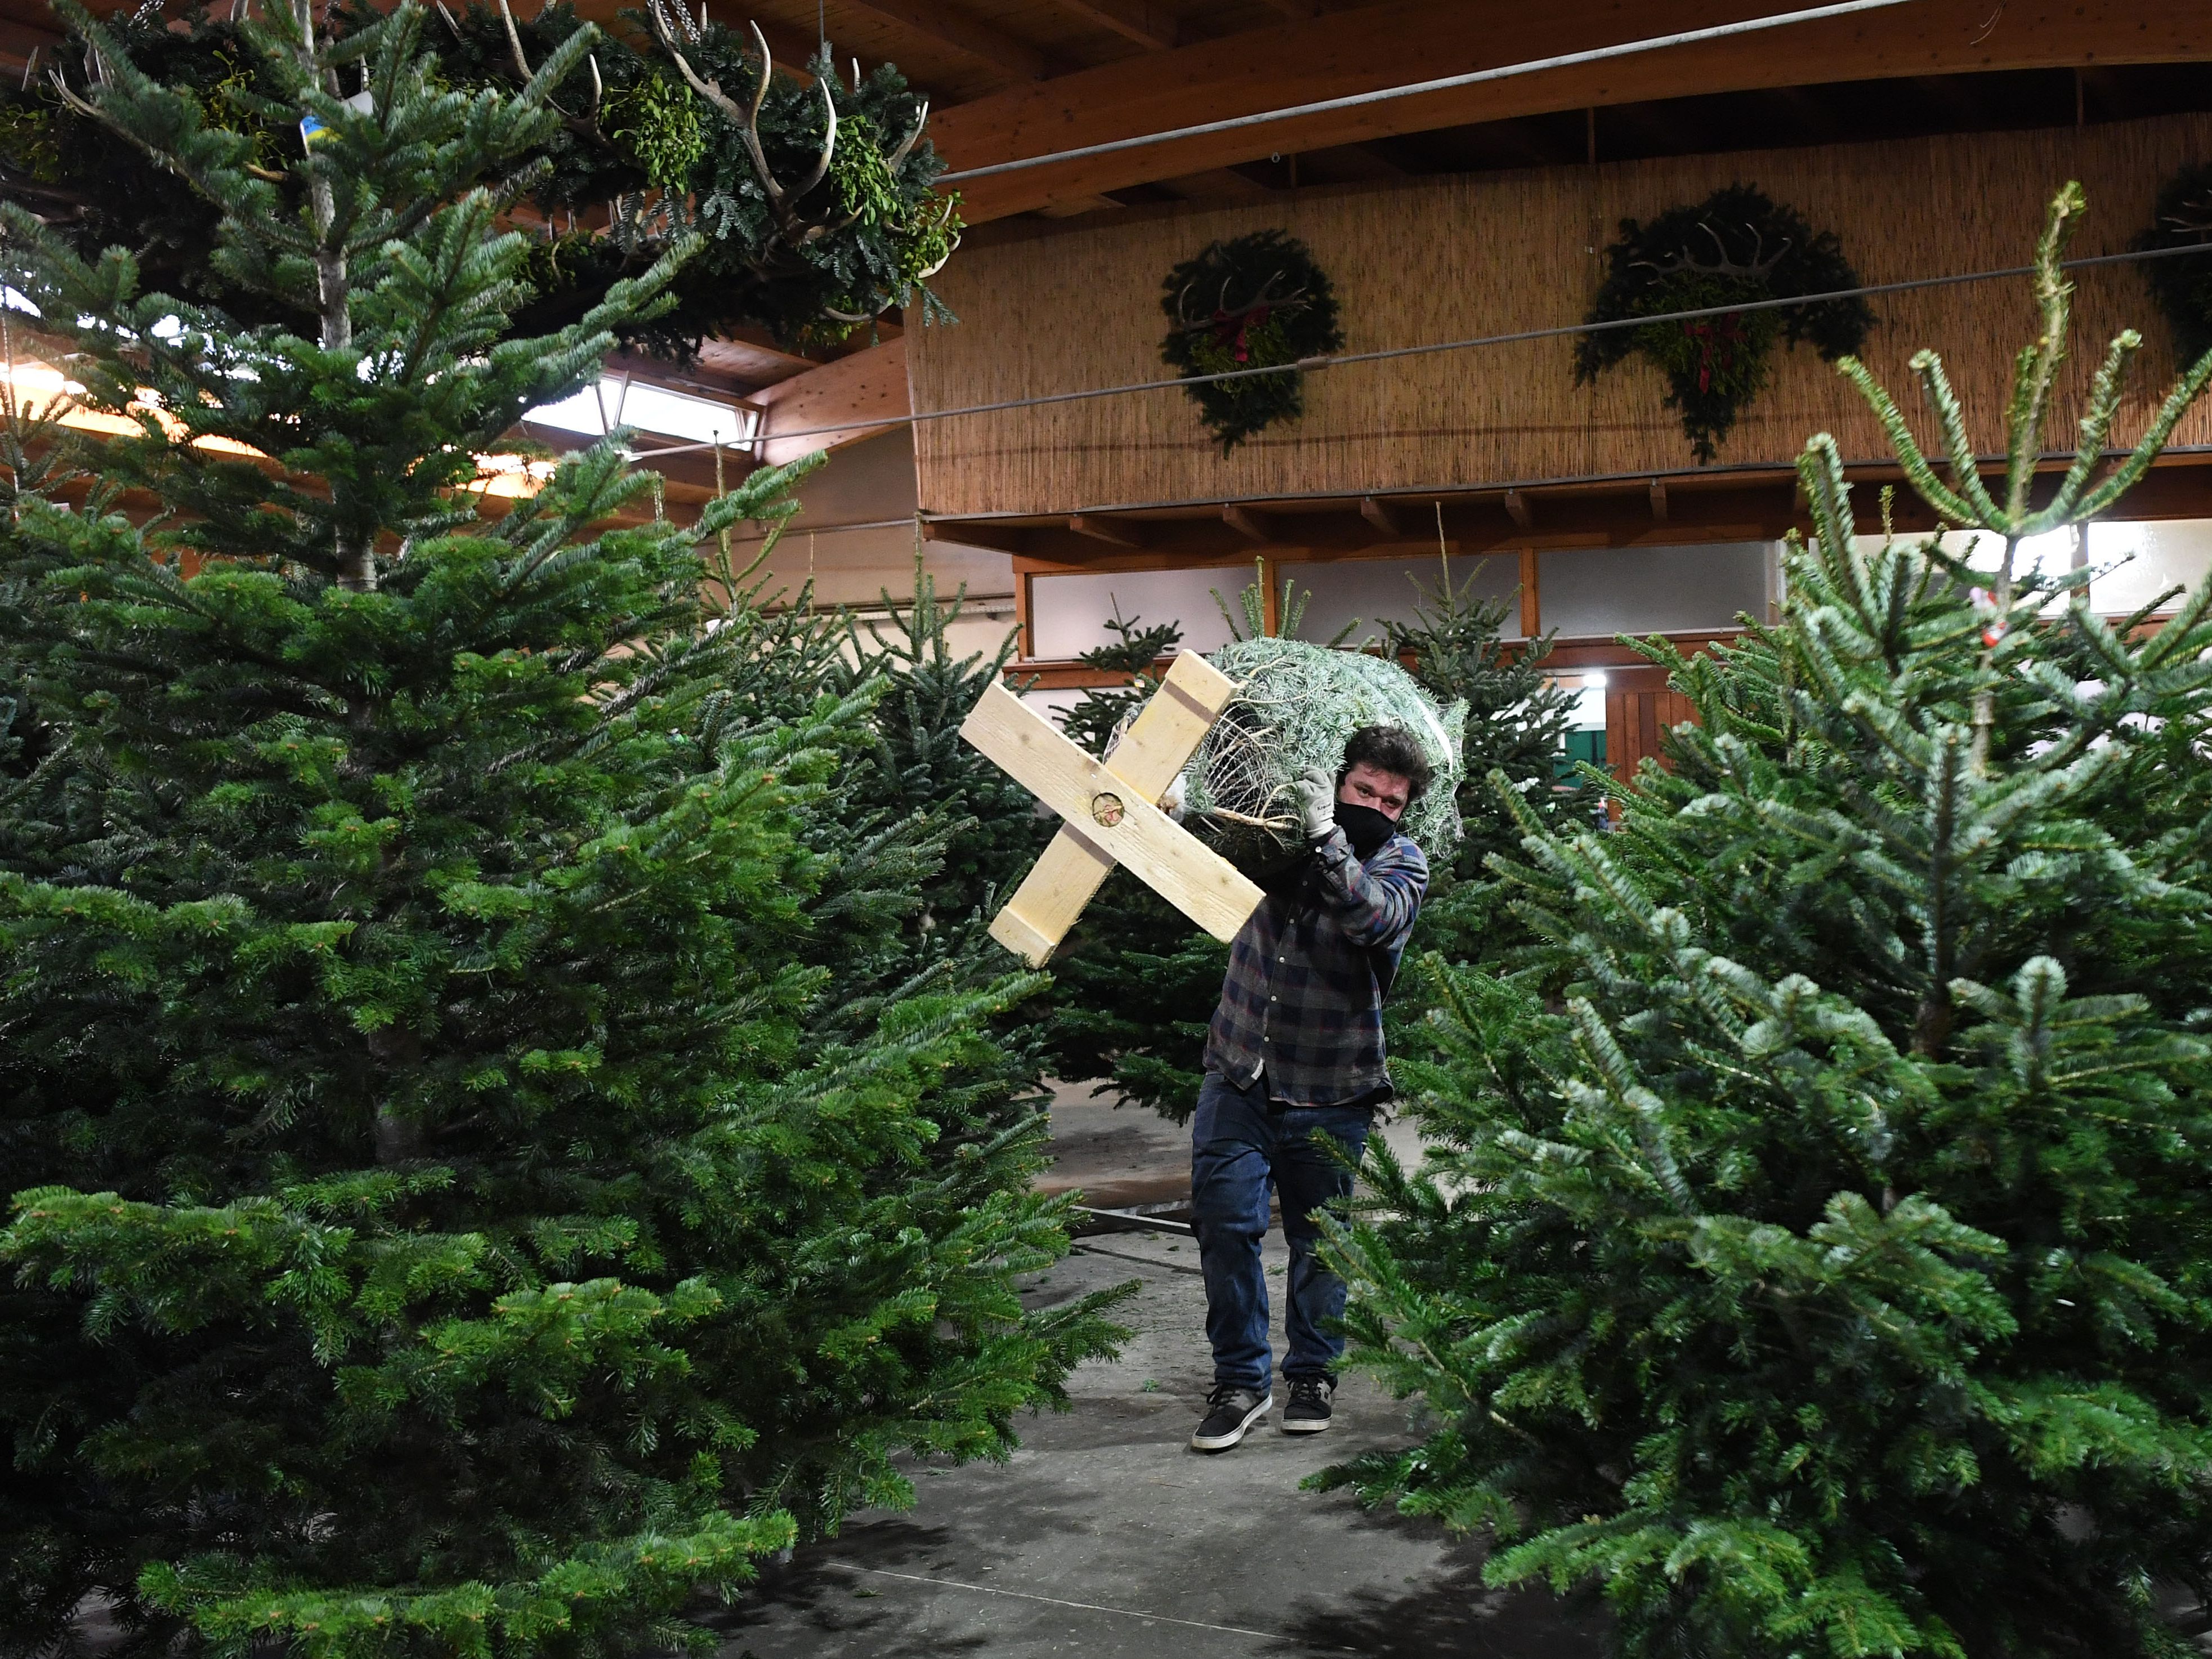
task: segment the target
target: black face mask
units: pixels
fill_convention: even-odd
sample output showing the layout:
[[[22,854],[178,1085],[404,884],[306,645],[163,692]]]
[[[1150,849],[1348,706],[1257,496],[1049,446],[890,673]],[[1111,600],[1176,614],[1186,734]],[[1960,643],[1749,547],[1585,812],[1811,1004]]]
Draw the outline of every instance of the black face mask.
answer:
[[[1364,861],[1385,845],[1398,829],[1395,821],[1375,809],[1340,801],[1334,806],[1334,821],[1345,832],[1356,857]]]

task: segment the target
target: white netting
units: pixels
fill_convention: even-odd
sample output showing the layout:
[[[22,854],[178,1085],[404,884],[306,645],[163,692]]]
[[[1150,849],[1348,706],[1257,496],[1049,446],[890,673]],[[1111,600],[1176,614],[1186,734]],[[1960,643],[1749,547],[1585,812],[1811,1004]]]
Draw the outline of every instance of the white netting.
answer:
[[[1265,860],[1270,850],[1296,844],[1298,823],[1293,785],[1309,766],[1337,772],[1352,732],[1369,725],[1396,726],[1413,735],[1436,774],[1425,795],[1407,808],[1401,827],[1432,857],[1448,852],[1461,837],[1455,799],[1462,767],[1461,743],[1466,708],[1460,702],[1442,709],[1399,665],[1386,659],[1285,639],[1261,637],[1236,642],[1208,655],[1208,660],[1238,684],[1239,690],[1194,754],[1182,777],[1182,805],[1234,858]]]

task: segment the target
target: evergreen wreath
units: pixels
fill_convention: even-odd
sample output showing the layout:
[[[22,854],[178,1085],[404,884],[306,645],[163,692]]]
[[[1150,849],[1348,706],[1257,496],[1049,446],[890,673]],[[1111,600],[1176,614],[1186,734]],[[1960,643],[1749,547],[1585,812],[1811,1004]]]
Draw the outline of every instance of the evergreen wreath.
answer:
[[[1775,203],[1754,186],[1737,185],[1717,191],[1700,204],[1672,208],[1647,223],[1621,220],[1619,239],[1606,247],[1607,275],[1585,322],[1595,323],[1853,288],[1861,281],[1832,231],[1815,232],[1800,211]],[[1699,463],[1710,463],[1741,413],[1765,386],[1773,342],[1810,343],[1826,362],[1858,351],[1875,318],[1863,299],[1852,299],[1615,331],[1584,337],[1576,353],[1576,383],[1588,384],[1633,354],[1641,354],[1665,375],[1670,387],[1666,406],[1677,411]]]
[[[2172,330],[2177,361],[2188,365],[2212,349],[2212,258],[2177,258],[2147,262],[2142,268],[2154,301]],[[2212,243],[2212,163],[2185,167],[2169,179],[2158,193],[2152,227],[2140,234],[2130,246],[2138,251]]]
[[[1285,373],[1195,385],[1187,388],[1202,422],[1228,454],[1241,441],[1279,421],[1296,420],[1303,412],[1303,376],[1287,366],[1339,349],[1343,343],[1333,286],[1302,241],[1272,228],[1210,245],[1194,258],[1174,266],[1163,283],[1162,309],[1172,324],[1162,344],[1162,359],[1185,378],[1281,365]]]

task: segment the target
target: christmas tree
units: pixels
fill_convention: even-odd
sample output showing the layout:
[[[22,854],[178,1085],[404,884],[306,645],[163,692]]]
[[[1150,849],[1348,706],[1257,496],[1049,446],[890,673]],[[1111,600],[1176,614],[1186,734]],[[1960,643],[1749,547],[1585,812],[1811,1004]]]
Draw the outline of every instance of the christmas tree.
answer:
[[[977,920],[1014,885],[1053,833],[1054,823],[1039,816],[1034,798],[959,735],[961,726],[988,684],[1000,677],[1016,647],[1012,630],[994,653],[957,654],[949,633],[966,603],[964,586],[948,602],[940,599],[916,549],[912,601],[904,606],[884,592],[884,622],[848,620],[845,625],[854,684],[883,678],[892,689],[877,705],[868,775],[854,783],[858,796],[888,809],[895,817],[943,819],[947,839],[940,871],[928,885],[920,924],[925,933]]]
[[[2118,337],[2089,387],[2075,459],[2061,477],[2035,471],[2065,349],[2069,290],[2059,262],[2084,200],[2068,186],[2036,251],[2042,334],[2019,358],[2001,473],[1985,482],[1940,358],[1913,359],[1948,465],[1923,456],[1901,411],[1859,363],[1842,365],[1881,417],[1906,478],[1949,526],[1980,532],[1974,553],[1936,539],[1861,545],[1836,443],[1817,435],[1801,462],[1814,538],[1790,546],[1783,618],[1710,658],[1665,660],[1700,720],[1673,738],[1674,775],[1644,769],[1615,836],[1551,832],[1522,805],[1527,857],[1511,873],[1550,959],[1516,977],[1429,964],[1441,982],[1443,1059],[1418,1069],[1433,1148],[1423,1172],[1372,1165],[1379,1208],[1334,1234],[1360,1358],[1437,1414],[1429,1442],[1332,1477],[1505,1540],[1486,1575],[1602,1596],[1623,1654],[2112,1656],[2192,1652],[2159,1614],[2212,1583],[2212,1053],[2201,1032],[2208,989],[2205,726],[2212,707],[2212,586],[2154,626],[2148,610],[2112,626],[2090,607],[2087,571],[2039,566],[2023,546],[2103,514],[2141,477],[2209,377],[2212,357],[2191,368],[2117,465],[2102,459],[2136,336]],[[1536,994],[1546,970],[1569,983],[1557,1000]]]
[[[1576,694],[1554,684],[1547,667],[1551,635],[1510,643],[1502,635],[1514,599],[1480,597],[1474,577],[1455,586],[1447,571],[1436,589],[1425,589],[1413,621],[1391,625],[1386,647],[1442,704],[1463,701],[1468,708],[1462,744],[1464,768],[1458,800],[1462,835],[1449,861],[1431,861],[1430,888],[1414,948],[1439,951],[1449,960],[1496,959],[1522,940],[1488,864],[1492,855],[1516,854],[1523,833],[1497,793],[1492,775],[1500,775],[1531,815],[1547,830],[1564,830],[1590,820],[1598,792],[1585,780],[1564,769],[1563,762]]]
[[[884,823],[838,786],[866,764],[881,679],[840,683],[820,624],[763,614],[716,545],[732,522],[787,517],[789,473],[758,472],[687,527],[648,516],[617,437],[563,463],[495,516],[483,459],[521,413],[586,381],[621,326],[651,318],[686,245],[550,336],[515,334],[532,247],[501,219],[538,177],[556,89],[582,71],[593,32],[570,34],[520,90],[457,87],[439,73],[414,4],[332,38],[307,7],[272,6],[237,25],[253,82],[295,136],[277,159],[72,13],[102,65],[96,116],[213,205],[210,265],[261,320],[146,289],[128,252],[87,259],[19,209],[4,210],[11,272],[92,408],[137,425],[89,454],[100,486],[73,511],[19,463],[0,534],[6,673],[38,718],[0,772],[0,1131],[13,1206],[0,1243],[0,1412],[13,1452],[0,1484],[0,1618],[11,1649],[52,1647],[88,1595],[110,1601],[131,1651],[278,1644],[328,1655],[552,1650],[578,1656],[707,1640],[685,1614],[744,1581],[751,1559],[908,1492],[895,1454],[1004,1455],[1017,1412],[1055,1399],[1068,1367],[1109,1338],[1095,1300],[1024,1317],[1012,1281],[1064,1247],[1055,1211],[1027,1191],[1040,1130],[989,1024],[1038,981],[897,989],[887,936],[917,913],[944,843],[941,823]]]

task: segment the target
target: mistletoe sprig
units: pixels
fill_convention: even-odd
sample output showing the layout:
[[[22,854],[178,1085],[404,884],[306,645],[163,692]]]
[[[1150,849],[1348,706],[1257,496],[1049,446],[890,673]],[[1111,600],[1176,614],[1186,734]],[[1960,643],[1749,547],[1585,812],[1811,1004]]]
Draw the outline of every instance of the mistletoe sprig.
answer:
[[[1619,239],[1606,248],[1607,276],[1585,322],[1598,323],[1854,288],[1860,280],[1833,231],[1815,232],[1802,214],[1751,186],[1738,185],[1717,191],[1702,203],[1670,209],[1646,224],[1624,218]],[[1585,337],[1576,352],[1576,383],[1587,384],[1633,355],[1641,355],[1667,378],[1667,407],[1676,410],[1698,462],[1710,463],[1741,414],[1766,384],[1774,343],[1809,343],[1829,362],[1858,352],[1875,318],[1863,301],[1856,298],[1613,331]]]
[[[1245,439],[1279,422],[1295,420],[1303,414],[1303,375],[1287,368],[1303,359],[1338,350],[1343,344],[1333,286],[1302,241],[1273,228],[1212,244],[1195,257],[1174,266],[1163,283],[1162,308],[1172,324],[1162,344],[1162,360],[1185,378],[1281,365],[1286,372],[1191,386],[1186,391],[1225,455]]]

